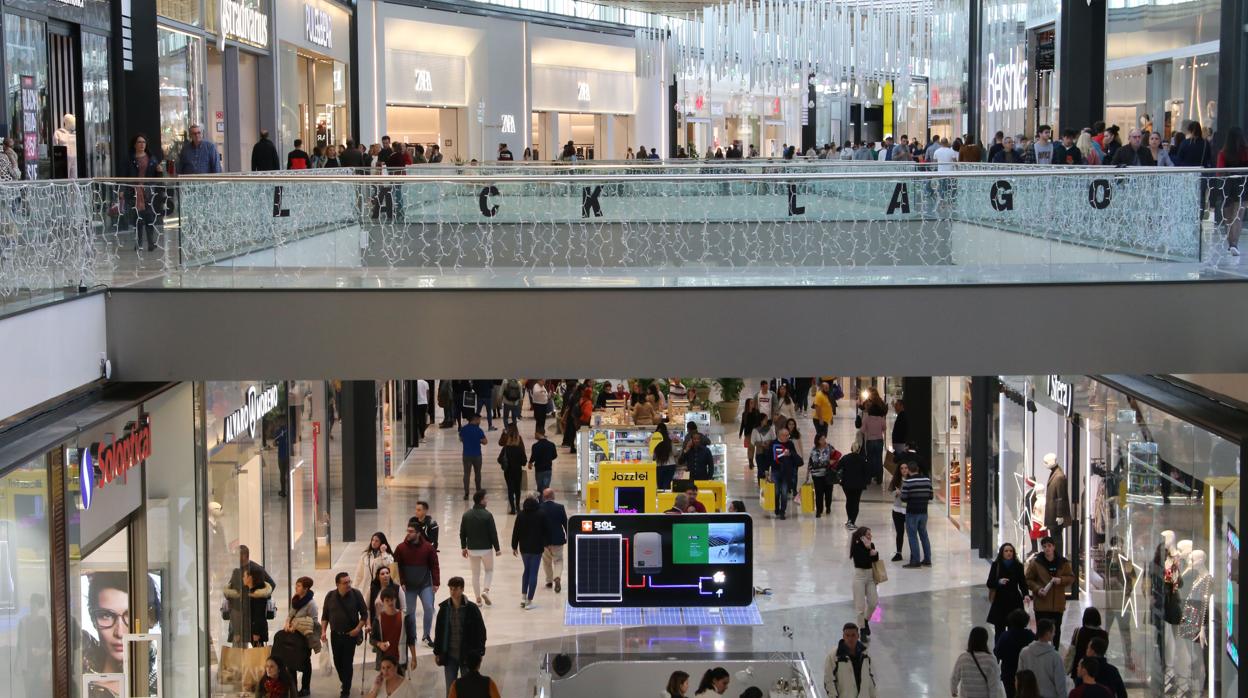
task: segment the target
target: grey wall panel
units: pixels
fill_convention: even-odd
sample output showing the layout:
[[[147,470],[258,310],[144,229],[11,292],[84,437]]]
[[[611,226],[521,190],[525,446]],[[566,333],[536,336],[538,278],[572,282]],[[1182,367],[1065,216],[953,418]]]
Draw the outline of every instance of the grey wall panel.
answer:
[[[112,290],[107,309],[108,346],[118,380],[223,380],[304,378],[372,379],[422,375],[465,377],[484,375],[563,376],[759,375],[971,375],[1058,373],[1248,373],[1248,323],[1229,321],[1228,309],[1248,306],[1248,283],[1201,282],[1166,284],[865,288],[446,290]]]

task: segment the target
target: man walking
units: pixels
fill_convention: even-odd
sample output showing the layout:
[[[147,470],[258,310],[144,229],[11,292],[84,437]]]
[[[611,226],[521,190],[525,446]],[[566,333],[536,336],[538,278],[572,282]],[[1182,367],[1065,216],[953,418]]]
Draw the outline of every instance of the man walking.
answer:
[[[251,158],[251,171],[275,171],[282,168],[276,147],[270,139],[270,132],[264,128],[260,133],[260,137],[253,147]]]
[[[335,578],[336,589],[327,592],[323,603],[321,620],[322,626],[321,641],[324,645],[328,634],[335,668],[341,684],[340,693],[341,698],[346,698],[350,695],[356,649],[362,642],[368,627],[368,613],[364,598],[358,590],[353,589],[349,572],[339,572]]]
[[[849,453],[842,456],[837,465],[841,486],[846,498],[845,506],[847,519],[845,528],[852,530],[857,528],[856,518],[859,512],[862,493],[868,486],[870,479],[870,465],[863,453],[863,440],[860,432],[856,437]]]
[[[821,435],[826,437],[834,418],[833,406],[830,396],[830,384],[826,382],[821,382],[813,400],[813,420],[816,438]]]
[[[399,574],[399,580],[404,592],[408,615],[405,620],[409,638],[416,638],[416,603],[419,598],[423,609],[423,640],[428,642],[433,618],[433,604],[440,581],[440,573],[438,555],[432,544],[426,541],[417,522],[409,521],[405,538],[395,549],[393,555]]]
[[[567,538],[567,523],[568,519],[565,507],[556,501],[554,491],[547,487],[542,490],[541,512],[547,521],[547,540],[542,556],[542,560],[546,581],[545,588],[553,588],[556,593],[561,592],[561,575],[563,568],[563,556]]]
[[[303,141],[300,139],[295,139],[293,149],[288,153],[286,165],[286,169],[291,170],[301,170],[309,168],[310,158],[306,151],[302,150]]]
[[[488,503],[486,491],[478,489],[473,496],[474,506],[462,514],[460,528],[461,556],[470,560],[476,602],[491,605],[489,593],[491,587],[495,557],[501,550],[498,539],[496,524],[492,515],[487,508]],[[483,566],[485,575],[484,588],[480,583]]]
[[[449,696],[451,687],[470,657],[478,660],[484,655],[487,635],[486,629],[479,607],[464,597],[464,578],[456,576],[448,580],[449,598],[439,605],[433,649],[435,662],[443,668],[447,695]]]
[[[536,435],[536,439],[532,445],[529,461],[529,465],[534,471],[536,487],[540,491],[545,491],[550,486],[552,477],[553,463],[557,456],[557,448],[553,443],[546,439],[544,428],[539,428]]]
[[[549,400],[549,393],[543,380],[539,379],[535,381],[530,390],[530,403],[532,408],[535,425],[535,439],[537,434],[545,432],[545,425],[548,412]]]
[[[1061,657],[1054,646],[1055,626],[1051,620],[1042,618],[1037,620],[1036,639],[1019,653],[1017,671],[1031,671],[1035,676],[1041,698],[1063,698],[1067,696],[1066,685],[1066,674]]]
[[[177,164],[176,170],[177,174],[220,174],[220,161],[216,146],[212,142],[203,140],[202,129],[197,123],[190,127],[188,140],[184,142]]]
[[[842,698],[876,698],[877,692],[870,659],[866,646],[860,641],[860,631],[856,623],[846,623],[843,627],[843,636],[836,648],[825,660],[824,687],[827,695]]]
[[[1053,537],[1043,537],[1041,541],[1042,552],[1033,556],[1027,563],[1025,570],[1025,578],[1034,602],[1034,614],[1038,621],[1047,620],[1053,624],[1056,633],[1052,639],[1055,648],[1059,645],[1062,620],[1066,604],[1066,589],[1076,582],[1071,563],[1057,552]]]
[[[439,538],[440,532],[438,524],[429,513],[429,504],[425,501],[421,500],[416,503],[414,516],[408,521],[410,523],[414,522],[422,535],[433,547],[435,551],[439,550]]]
[[[906,504],[906,528],[910,551],[910,562],[902,567],[911,569],[923,566],[931,566],[931,548],[927,529],[928,505],[933,496],[933,492],[930,478],[918,468],[908,468],[906,478],[901,487],[899,498]],[[922,548],[922,560],[919,559],[920,541]]]
[[[803,462],[790,437],[789,429],[781,429],[770,447],[773,462],[772,471],[775,488],[775,517],[783,521],[786,517],[787,505],[791,490],[797,483],[797,472]]]
[[[460,428],[459,434],[462,445],[462,452],[464,500],[469,500],[469,483],[470,471],[475,477],[476,490],[481,490],[482,446],[488,443],[485,434],[480,427],[481,418],[479,413],[474,412],[469,415],[468,423]]]
[[[416,402],[415,417],[416,425],[415,446],[419,447],[419,442],[424,436],[428,425],[430,389],[429,382],[424,379],[417,379],[415,387],[416,389]]]

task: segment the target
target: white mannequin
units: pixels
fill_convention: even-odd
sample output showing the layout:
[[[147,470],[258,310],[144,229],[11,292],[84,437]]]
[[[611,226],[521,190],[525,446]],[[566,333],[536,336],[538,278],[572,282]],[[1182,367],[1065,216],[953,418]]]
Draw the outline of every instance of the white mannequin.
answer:
[[[65,146],[67,151],[67,176],[72,179],[77,178],[76,121],[76,117],[71,113],[66,113],[62,118],[62,125],[54,132],[54,145]]]
[[[1202,550],[1190,550],[1190,541],[1180,541],[1179,546],[1188,543],[1187,568],[1184,574],[1184,586],[1187,591],[1187,597],[1184,604],[1184,617],[1180,624],[1172,626],[1169,641],[1175,645],[1173,668],[1180,688],[1197,688],[1202,684],[1203,664],[1202,660],[1207,639],[1205,635],[1205,620],[1212,591],[1212,578],[1207,568],[1207,554]]]
[[[1184,575],[1189,569],[1189,559],[1193,549],[1193,542],[1187,538],[1177,543],[1176,549],[1182,563],[1181,569]]]
[[[1166,550],[1172,553],[1175,549],[1176,535],[1173,530],[1163,530],[1161,533]]]

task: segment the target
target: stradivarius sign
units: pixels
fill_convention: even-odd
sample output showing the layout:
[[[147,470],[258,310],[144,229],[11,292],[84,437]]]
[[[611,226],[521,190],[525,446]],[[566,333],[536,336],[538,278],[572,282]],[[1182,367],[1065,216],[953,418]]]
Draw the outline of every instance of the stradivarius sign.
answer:
[[[263,416],[278,406],[278,389],[277,385],[270,386],[260,393],[254,385],[249,387],[245,404],[226,417],[222,439],[223,443],[230,443],[245,433],[250,437],[254,439],[257,425]]]

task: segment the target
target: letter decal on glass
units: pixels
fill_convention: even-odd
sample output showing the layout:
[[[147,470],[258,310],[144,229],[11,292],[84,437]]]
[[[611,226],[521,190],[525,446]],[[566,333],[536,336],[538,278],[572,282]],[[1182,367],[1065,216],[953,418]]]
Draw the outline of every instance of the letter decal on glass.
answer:
[[[998,180],[992,185],[990,193],[990,202],[993,209],[997,212],[1014,210],[1014,201],[1012,185],[1008,180]]]
[[[896,184],[885,215],[893,215],[899,208],[902,213],[907,214],[911,212],[908,194],[908,185],[902,181]]]
[[[499,204],[490,205],[489,196],[501,196],[497,186],[491,185],[481,189],[479,196],[479,207],[483,216],[490,217],[496,216],[500,208]]]
[[[600,217],[603,215],[599,200],[602,189],[602,185],[597,185],[592,190],[588,187],[582,188],[582,218],[588,218],[591,209],[595,217]]]
[[[788,184],[788,215],[791,216],[804,214],[806,209],[802,206],[798,206],[797,201],[797,184]]]
[[[1096,179],[1090,183],[1088,191],[1088,198],[1091,206],[1096,209],[1104,209],[1108,208],[1112,200],[1112,186],[1108,179]]]

